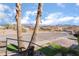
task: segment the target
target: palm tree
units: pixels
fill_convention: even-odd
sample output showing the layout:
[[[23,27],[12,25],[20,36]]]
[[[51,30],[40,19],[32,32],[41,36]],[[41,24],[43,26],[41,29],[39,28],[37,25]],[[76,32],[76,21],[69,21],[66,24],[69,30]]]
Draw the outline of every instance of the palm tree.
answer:
[[[22,38],[22,33],[21,20],[21,3],[16,3],[16,17],[17,29],[17,33],[18,45],[18,50],[19,52],[23,50],[21,49],[24,48],[24,45],[22,41],[21,42]]]
[[[39,29],[39,27],[41,16],[41,9],[42,11],[41,7],[42,9],[42,4],[40,3],[39,2],[38,7],[36,19],[36,22],[33,34],[32,35],[31,40],[28,46],[28,55],[33,55],[34,53],[34,48],[35,48],[34,44],[31,44],[35,42],[37,33]]]

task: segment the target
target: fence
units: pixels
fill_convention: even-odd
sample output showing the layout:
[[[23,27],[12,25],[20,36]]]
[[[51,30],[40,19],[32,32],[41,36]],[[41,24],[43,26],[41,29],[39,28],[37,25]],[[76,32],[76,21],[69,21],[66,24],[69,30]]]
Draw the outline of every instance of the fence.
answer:
[[[10,40],[17,41],[17,39],[10,38],[6,38],[6,41],[0,41],[1,42],[3,43],[0,45],[0,48],[4,48],[5,46],[6,50],[5,48],[6,52],[5,50],[5,56],[9,55],[8,54],[7,51],[8,41]],[[23,42],[29,43],[31,41],[19,40]],[[33,44],[39,47],[43,47],[35,43],[31,42]],[[18,52],[19,52],[19,51],[18,50]]]
[[[7,56],[7,40],[5,41],[0,41],[0,55],[4,55]],[[4,49],[5,47],[5,51]]]

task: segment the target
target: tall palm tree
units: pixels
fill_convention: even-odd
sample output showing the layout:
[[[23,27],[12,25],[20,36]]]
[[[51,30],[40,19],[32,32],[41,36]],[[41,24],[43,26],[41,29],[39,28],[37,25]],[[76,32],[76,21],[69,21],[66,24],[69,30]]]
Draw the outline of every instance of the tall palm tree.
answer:
[[[21,20],[21,3],[16,3],[16,17],[17,29],[17,33],[18,45],[18,50],[21,51],[22,51],[22,48],[24,48],[24,45],[22,41],[21,42],[22,38],[22,33]]]
[[[28,55],[33,55],[34,53],[34,49],[35,47],[33,43],[32,45],[32,41],[34,43],[36,39],[37,33],[39,29],[39,27],[41,16],[42,8],[42,4],[40,3],[39,2],[38,7],[36,19],[36,22],[34,30],[32,35],[31,40],[28,46]]]

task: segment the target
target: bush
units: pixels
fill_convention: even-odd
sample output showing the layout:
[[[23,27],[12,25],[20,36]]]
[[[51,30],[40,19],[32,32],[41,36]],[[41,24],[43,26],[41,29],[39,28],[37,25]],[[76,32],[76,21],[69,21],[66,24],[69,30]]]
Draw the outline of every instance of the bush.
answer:
[[[24,28],[22,28],[22,32],[26,32],[27,30]]]
[[[70,54],[69,49],[70,48],[66,48],[59,45],[55,43],[46,43],[49,45],[46,47],[40,48],[39,51],[40,51],[46,55],[49,56],[53,56],[57,54],[57,53],[61,53],[63,55],[61,56],[66,56],[69,52]]]
[[[57,54],[58,53],[60,53],[61,46],[57,44],[53,43],[47,43],[48,45],[49,46],[38,49],[40,51],[46,55],[49,56],[53,56]]]
[[[7,47],[8,52],[9,51],[16,52],[18,50],[18,46],[17,46],[13,44],[9,44]]]

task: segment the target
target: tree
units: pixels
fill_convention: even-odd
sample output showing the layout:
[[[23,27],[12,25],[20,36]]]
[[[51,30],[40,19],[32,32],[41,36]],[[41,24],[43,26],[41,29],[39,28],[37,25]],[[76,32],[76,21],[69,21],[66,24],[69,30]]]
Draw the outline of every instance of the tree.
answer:
[[[19,52],[23,50],[24,47],[25,49],[23,42],[21,41],[22,39],[22,33],[21,20],[21,3],[16,3],[16,17],[17,29],[17,34],[18,44],[18,48]]]
[[[31,40],[28,46],[28,55],[33,55],[34,53],[34,48],[35,48],[34,44],[31,44],[35,42],[36,38],[39,28],[39,27],[41,16],[42,4],[40,3],[39,2],[38,7],[36,19],[36,22],[34,30],[32,35]]]

